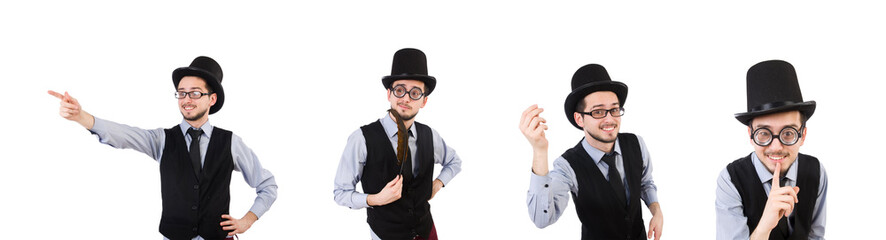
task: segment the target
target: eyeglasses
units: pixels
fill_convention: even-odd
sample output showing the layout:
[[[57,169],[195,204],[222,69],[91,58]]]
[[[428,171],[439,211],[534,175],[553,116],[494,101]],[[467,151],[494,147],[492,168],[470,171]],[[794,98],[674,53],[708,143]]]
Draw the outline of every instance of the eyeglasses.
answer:
[[[773,135],[773,132],[769,129],[765,128],[761,128],[754,130],[751,137],[755,143],[760,146],[769,146],[772,142],[773,138],[778,138],[782,145],[789,146],[796,144],[802,136],[799,130],[792,127],[785,127],[780,131],[778,135]],[[799,128],[803,130],[803,127]]]
[[[413,100],[420,100],[424,95],[422,90],[418,87],[414,87],[410,90],[407,92],[406,88],[405,87],[401,85],[396,85],[398,86],[393,87],[392,91],[395,97],[400,98],[402,98],[408,93],[410,98]]]
[[[183,99],[187,96],[188,96],[192,99],[198,99],[206,95],[210,95],[213,93],[205,93],[197,91],[188,92],[178,91],[175,93],[175,97],[178,99]]]
[[[613,117],[618,117],[623,116],[625,112],[624,108],[614,108],[610,109],[599,109],[593,110],[589,112],[577,112],[584,115],[590,115],[592,118],[597,119],[601,119],[606,117],[607,113]]]

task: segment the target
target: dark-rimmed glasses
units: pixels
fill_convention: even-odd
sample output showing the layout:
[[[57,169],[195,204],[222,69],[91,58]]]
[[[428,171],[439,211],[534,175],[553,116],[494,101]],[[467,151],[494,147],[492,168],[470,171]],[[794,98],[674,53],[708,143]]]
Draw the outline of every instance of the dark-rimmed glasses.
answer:
[[[210,95],[213,93],[205,93],[197,91],[188,92],[178,91],[175,93],[175,97],[178,99],[183,99],[187,96],[191,98],[192,99],[198,99],[206,95]]]
[[[755,144],[762,146],[769,146],[774,138],[778,138],[782,145],[789,146],[796,144],[802,136],[801,132],[797,129],[792,127],[786,127],[779,131],[779,135],[773,135],[773,133],[770,129],[766,128],[759,128],[753,131],[751,137]],[[803,127],[799,128],[803,130]]]
[[[407,92],[406,88],[405,87],[401,85],[396,85],[398,86],[393,87],[392,91],[395,97],[400,98],[402,98],[408,93],[410,98],[413,100],[420,100],[424,95],[422,89],[418,87],[414,87],[410,90]]]
[[[623,116],[625,112],[624,108],[614,108],[610,109],[600,109],[592,110],[589,112],[577,112],[584,115],[590,115],[592,118],[597,119],[601,119],[606,117],[607,113],[613,117],[618,117]]]

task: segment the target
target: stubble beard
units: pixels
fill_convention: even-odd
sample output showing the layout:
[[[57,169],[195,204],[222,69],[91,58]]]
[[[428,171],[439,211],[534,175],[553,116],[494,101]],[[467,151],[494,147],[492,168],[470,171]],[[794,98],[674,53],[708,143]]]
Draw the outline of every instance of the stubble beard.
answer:
[[[613,143],[616,141],[617,137],[617,135],[611,139],[605,139],[603,134],[597,134],[589,130],[586,130],[587,133],[594,139],[600,142],[605,143]]]
[[[202,118],[207,114],[208,110],[209,109],[207,109],[197,113],[192,117],[188,117],[184,112],[181,113],[183,117],[184,118],[189,121],[196,121]]]

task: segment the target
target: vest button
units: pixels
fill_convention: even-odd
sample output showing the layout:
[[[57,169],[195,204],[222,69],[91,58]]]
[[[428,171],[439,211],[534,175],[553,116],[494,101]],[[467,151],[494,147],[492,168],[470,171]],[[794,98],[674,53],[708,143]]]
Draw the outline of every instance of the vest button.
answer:
[[[193,205],[192,208],[192,210],[197,210],[198,208],[198,206],[197,205]]]
[[[547,184],[545,184],[544,187],[547,188],[550,186]]]
[[[547,210],[543,210],[544,213],[548,213],[548,211]]]
[[[193,187],[193,189],[198,190],[199,189],[199,185],[195,184]]]
[[[196,232],[198,230],[197,227],[193,227],[192,230],[192,231]]]

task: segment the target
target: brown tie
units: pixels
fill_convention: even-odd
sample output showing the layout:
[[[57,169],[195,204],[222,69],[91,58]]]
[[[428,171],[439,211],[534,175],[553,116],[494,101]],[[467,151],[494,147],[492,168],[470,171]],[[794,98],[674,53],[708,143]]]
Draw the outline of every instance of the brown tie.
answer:
[[[407,141],[405,141],[406,147],[405,149],[406,153],[406,157],[401,166],[401,170],[400,172],[402,176],[406,179],[410,179],[410,180],[414,177],[413,174],[412,158],[411,154],[411,150],[408,144],[410,139],[408,138],[413,136],[412,132],[410,130],[406,130],[408,134]]]

